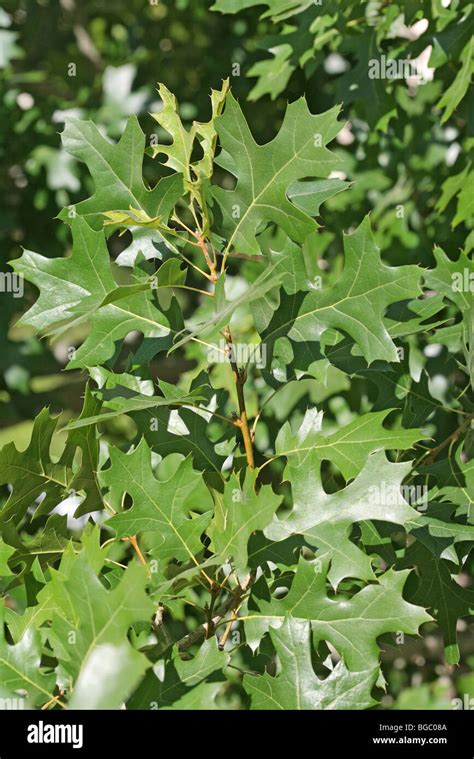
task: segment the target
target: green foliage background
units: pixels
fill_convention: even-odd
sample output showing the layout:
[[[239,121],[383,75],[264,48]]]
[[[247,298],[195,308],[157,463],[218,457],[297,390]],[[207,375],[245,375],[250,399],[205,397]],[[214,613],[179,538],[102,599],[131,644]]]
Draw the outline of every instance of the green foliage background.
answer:
[[[135,501],[124,452],[145,430],[143,400],[115,393],[111,370],[130,374],[128,391],[148,395],[147,382],[158,377],[162,396],[179,404],[209,402],[217,394],[219,412],[230,414],[229,366],[216,364],[206,385],[206,350],[189,341],[173,354],[153,353],[146,376],[136,368],[145,363],[146,340],[128,342],[113,365],[88,352],[91,361],[64,372],[69,346],[84,343],[88,331],[79,323],[52,342],[37,335],[30,323],[16,324],[19,316],[35,303],[39,291],[28,285],[24,300],[1,293],[2,584],[9,606],[0,669],[10,690],[23,687],[26,675],[36,682],[30,697],[34,706],[47,701],[46,694],[66,692],[72,706],[93,707],[83,667],[92,631],[84,627],[72,658],[60,649],[69,630],[68,602],[76,620],[86,617],[76,585],[88,588],[102,619],[88,620],[93,628],[121,609],[114,635],[94,642],[112,648],[123,668],[95,706],[114,705],[118,692],[131,708],[268,708],[277,651],[284,678],[292,682],[299,666],[317,693],[303,708],[334,708],[336,689],[351,690],[358,698],[349,707],[452,709],[452,698],[474,697],[471,584],[473,483],[473,288],[456,293],[451,274],[472,270],[472,98],[467,94],[472,73],[472,3],[450,2],[322,2],[321,6],[307,0],[161,0],[156,6],[143,0],[113,3],[73,0],[4,3],[0,18],[2,270],[25,249],[55,260],[72,248],[69,225],[55,219],[62,210],[93,194],[89,167],[80,162],[60,142],[66,116],[92,120],[101,132],[116,141],[135,113],[148,140],[157,130],[160,141],[167,134],[149,115],[160,103],[153,83],[160,81],[176,96],[184,125],[210,119],[210,88],[219,89],[227,76],[257,144],[263,145],[279,134],[287,105],[304,95],[312,115],[341,105],[340,125],[350,121],[330,146],[339,174],[308,201],[320,228],[300,249],[279,231],[258,235],[258,245],[282,280],[267,278],[260,263],[230,258],[227,278],[236,296],[252,284],[244,299],[253,308],[228,308],[243,342],[259,337],[273,349],[274,375],[254,372],[246,388],[251,418],[268,401],[254,441],[261,467],[265,457],[284,456],[263,469],[265,489],[252,512],[253,481],[229,481],[210,533],[216,555],[232,554],[237,569],[252,566],[247,552],[265,550],[258,542],[287,538],[286,549],[270,555],[273,569],[260,578],[246,603],[245,645],[233,656],[205,641],[196,657],[181,660],[175,645],[159,686],[144,657],[151,661],[206,618],[203,595],[191,569],[174,586],[168,572],[155,579],[152,598],[170,600],[165,604],[165,633],[157,626],[151,633],[144,621],[156,612],[127,543],[115,543],[107,556],[92,528],[68,530],[58,514],[46,520],[52,508],[71,490],[88,493],[78,516],[101,505],[104,492],[116,508],[124,492]],[[391,520],[385,515],[354,513],[324,531],[309,524],[292,531],[275,525],[262,537],[277,507],[275,491],[289,505],[289,480],[295,500],[302,504],[322,481],[326,494],[366,488],[379,477],[388,460],[369,458],[371,434],[357,434],[359,421],[365,418],[375,436],[388,436],[383,445],[390,462],[408,462],[400,476],[388,467],[385,481],[411,475],[411,483],[429,488],[429,512]],[[315,328],[306,317],[305,349],[291,321],[278,316],[298,307],[298,291],[311,312],[310,282],[317,274],[325,278],[322,297],[355,280],[346,273],[365,245],[366,214],[383,262],[403,289],[402,296],[371,299],[363,312],[366,328],[382,320],[403,355],[400,363],[389,352],[361,344],[361,330],[353,330],[332,311],[315,341]],[[154,453],[165,456],[157,476],[173,493],[180,476],[191,493],[200,488],[202,532],[207,529],[216,492],[201,458],[210,457],[218,468],[232,452],[243,460],[234,436],[215,421],[194,430],[202,453],[193,455],[193,468],[184,473],[177,454],[187,454],[170,436],[158,441],[144,434]],[[429,70],[425,84],[367,77],[368,59],[422,57]],[[21,477],[14,484],[15,447],[37,476],[35,497],[41,493],[41,470],[57,481],[33,520]],[[360,659],[343,646],[343,628],[322,621],[332,608],[335,587],[356,608],[349,635],[356,637]],[[90,454],[96,444],[94,428],[77,426],[53,436],[54,423],[43,408],[60,413],[59,428],[80,414],[92,418],[109,398],[109,421],[101,421],[102,448]],[[250,514],[260,513],[243,542],[225,532],[233,518],[238,523],[232,491],[248,493]],[[345,536],[345,564],[321,551],[303,557],[296,572],[298,538],[333,547],[330,530]],[[107,245],[113,262],[129,252],[136,220],[117,217]],[[183,291],[179,303],[185,317],[224,327],[195,291]],[[221,160],[213,177],[229,191],[229,174],[236,165],[244,173],[241,151]],[[398,621],[373,628],[363,619],[367,602]],[[111,444],[112,470],[91,487],[84,457],[93,471],[107,462],[106,444]],[[369,243],[361,285],[370,287],[379,259]],[[239,118],[229,99],[218,137],[223,141]],[[129,535],[126,512],[112,518],[106,537]],[[143,171],[148,185],[163,175],[163,164],[146,156]],[[216,198],[224,219],[213,241],[217,248],[231,224],[225,210],[226,192]],[[102,389],[95,397],[85,388],[84,366],[106,363],[91,376]],[[273,630],[259,619],[269,607],[274,616],[295,615]],[[318,437],[318,426],[311,408],[324,410],[324,435],[335,436],[334,443]],[[157,241],[145,224],[136,238],[143,251]],[[284,708],[296,708],[285,679],[277,686]],[[329,674],[324,664],[332,646],[344,657]],[[132,281],[118,264],[107,274],[124,287]],[[137,468],[150,467],[144,442],[133,454]],[[322,471],[298,495],[298,473]],[[54,674],[44,665],[45,645],[52,647],[58,663]],[[27,661],[28,671],[11,681],[11,661]],[[253,230],[242,236],[243,253],[255,254]],[[352,466],[347,465],[338,436],[348,436]],[[309,590],[315,606],[298,610],[299,596]],[[74,233],[93,244],[92,232],[73,225]],[[72,470],[70,457],[82,450],[82,468]],[[150,559],[161,556],[158,545],[144,542]],[[365,558],[351,553],[348,543],[363,545]],[[295,119],[298,140],[305,127],[304,114]],[[289,644],[301,654],[284,663]],[[22,259],[26,279],[41,286]],[[171,263],[167,274],[175,284],[180,276]],[[186,562],[176,546],[169,558]],[[373,583],[370,555],[381,587]],[[202,287],[192,271],[187,284]],[[433,297],[416,300],[421,287]],[[322,689],[313,678],[328,676]],[[117,564],[130,565],[121,578]]]

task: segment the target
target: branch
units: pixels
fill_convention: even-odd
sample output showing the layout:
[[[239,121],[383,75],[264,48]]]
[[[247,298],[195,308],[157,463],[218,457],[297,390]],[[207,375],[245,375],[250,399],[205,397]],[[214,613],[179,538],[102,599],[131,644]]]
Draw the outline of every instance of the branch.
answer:
[[[244,260],[255,261],[263,263],[268,259],[263,255],[254,255],[242,253],[242,252],[233,251],[229,254],[228,259],[232,259],[236,258]],[[216,251],[217,255],[223,256],[225,254],[221,251]]]
[[[251,571],[240,586],[231,593],[224,603],[219,607],[216,613],[209,622],[213,632],[221,621],[225,618],[229,611],[232,613],[241,605],[243,597],[254,581],[255,577],[255,571]],[[201,625],[192,632],[185,636],[177,642],[178,651],[184,652],[194,644],[206,638],[210,637],[209,626],[208,622]]]
[[[470,414],[456,430],[441,443],[436,447],[425,454],[420,464],[424,466],[430,464],[445,448],[458,439],[463,432],[469,428],[474,418],[474,414]]]
[[[245,370],[239,368],[232,358],[232,350],[233,342],[229,327],[226,327],[223,332],[224,337],[229,348],[230,355],[229,357],[236,387],[240,416],[238,425],[242,432],[247,461],[250,468],[255,468],[254,456],[252,438],[248,422],[244,392],[244,386],[246,379],[246,374]]]

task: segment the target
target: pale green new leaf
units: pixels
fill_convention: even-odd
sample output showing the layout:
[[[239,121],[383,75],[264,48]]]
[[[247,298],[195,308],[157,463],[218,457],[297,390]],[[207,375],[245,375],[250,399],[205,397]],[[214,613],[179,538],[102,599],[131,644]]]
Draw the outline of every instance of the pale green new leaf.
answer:
[[[163,164],[182,174],[185,181],[184,189],[193,191],[192,183],[199,183],[202,178],[212,176],[212,166],[217,136],[215,130],[214,121],[221,112],[228,89],[228,79],[223,84],[221,90],[211,90],[211,118],[209,122],[198,122],[194,121],[189,129],[185,128],[180,117],[176,98],[164,84],[160,84],[158,90],[162,103],[162,110],[151,115],[165,131],[172,137],[172,143],[168,145],[164,144],[153,145],[150,150],[153,157],[163,154],[168,160]],[[191,161],[193,149],[197,138],[204,156],[196,162]]]

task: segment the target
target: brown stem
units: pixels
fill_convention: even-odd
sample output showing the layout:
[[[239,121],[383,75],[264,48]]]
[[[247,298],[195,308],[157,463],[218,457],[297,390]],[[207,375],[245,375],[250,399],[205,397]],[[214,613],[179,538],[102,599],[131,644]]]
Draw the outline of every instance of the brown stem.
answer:
[[[225,630],[223,634],[219,640],[218,646],[219,650],[224,650],[227,639],[232,629],[233,624],[237,618],[238,609],[232,609],[231,612],[230,618],[227,623]]]
[[[42,706],[41,705],[41,710],[45,710],[49,709],[49,707],[56,703],[60,705],[64,708],[66,708],[64,704],[60,701],[61,697],[63,696],[65,692],[64,690],[60,690],[59,695],[53,697],[46,703]]]
[[[216,271],[215,261],[212,260],[210,256],[207,244],[202,236],[198,234],[197,238],[199,247],[201,248],[210,272],[210,277],[211,281],[216,282],[218,278]]]
[[[232,350],[233,342],[229,327],[225,327],[222,333],[229,347],[230,361],[235,383],[238,401],[240,417],[238,426],[241,428],[247,462],[250,468],[255,468],[254,456],[252,438],[251,432],[249,426],[244,393],[244,386],[246,379],[246,370],[240,369],[232,358]]]
[[[470,414],[456,430],[441,443],[436,447],[427,452],[420,463],[424,466],[431,463],[445,448],[458,439],[463,432],[469,428],[474,418],[474,414]]]
[[[232,259],[236,258],[244,260],[255,261],[263,263],[267,260],[264,255],[255,255],[247,254],[237,251],[233,251],[229,254],[228,259]],[[221,251],[217,251],[217,255],[223,256],[225,254]]]
[[[153,623],[153,628],[158,639],[161,638],[166,646],[169,646],[173,644],[173,642],[167,630],[163,620],[165,608],[163,604],[159,604]]]
[[[122,539],[130,543],[137,555],[140,561],[146,569],[147,575],[149,577],[151,576],[149,568],[145,558],[138,544],[137,537],[136,535],[130,536]]]
[[[254,581],[256,572],[252,571],[247,576],[240,586],[231,593],[224,603],[220,606],[211,621],[213,631],[225,617],[229,611],[237,610],[242,603],[243,597]],[[209,624],[206,622],[187,635],[177,642],[177,647],[180,652],[185,651],[194,644],[209,636]]]
[[[216,582],[216,584],[212,586],[210,590],[211,596],[211,600],[209,604],[205,604],[206,621],[206,633],[205,635],[206,639],[212,636],[214,632],[214,627],[213,616],[215,604],[217,598],[221,590],[220,586]]]

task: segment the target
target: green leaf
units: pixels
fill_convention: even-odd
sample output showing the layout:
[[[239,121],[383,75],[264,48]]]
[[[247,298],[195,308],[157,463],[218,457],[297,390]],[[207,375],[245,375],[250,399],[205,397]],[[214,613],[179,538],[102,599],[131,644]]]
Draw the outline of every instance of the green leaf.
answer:
[[[127,492],[133,500],[133,506],[108,520],[108,524],[116,531],[118,537],[131,536],[145,531],[154,533],[150,536],[153,547],[153,555],[165,562],[171,559],[179,561],[194,560],[195,555],[203,548],[200,538],[208,525],[211,518],[212,499],[199,473],[194,470],[190,458],[183,461],[169,481],[161,482],[155,478],[151,465],[151,451],[143,439],[132,454],[124,454],[118,448],[111,451],[111,468],[103,471],[101,477],[105,485],[109,486],[116,499]],[[205,513],[190,517],[193,510]]]
[[[60,458],[56,461],[51,457],[50,450],[53,437],[56,432],[58,419],[50,416],[47,408],[42,410],[34,422],[30,443],[25,451],[19,452],[13,443],[6,445],[0,452],[1,484],[11,484],[13,491],[0,513],[0,524],[18,524],[34,501],[43,496],[42,500],[35,511],[35,515],[47,514],[68,496],[75,495],[84,495],[78,510],[79,515],[102,509],[103,505],[101,492],[97,477],[99,461],[99,444],[93,429],[82,432],[70,431]],[[97,404],[87,387],[81,416],[86,416],[97,409]],[[76,461],[76,455],[79,450],[81,454],[80,465]]]
[[[186,661],[181,659],[179,654],[175,649],[172,659],[167,662],[159,660],[154,668],[155,672],[149,672],[129,703],[127,708],[136,709],[205,709],[205,701],[200,701],[203,695],[207,700],[211,695],[211,702],[216,693],[216,683],[205,683],[206,679],[214,673],[220,672],[228,664],[229,654],[219,650],[215,638],[205,640],[194,657]],[[220,680],[217,684],[219,690],[222,685]]]
[[[228,89],[228,79],[223,84],[221,90],[211,90],[211,96],[212,116],[210,122],[202,123],[194,121],[189,130],[185,128],[179,115],[177,100],[164,84],[159,85],[158,91],[163,104],[162,110],[152,114],[153,118],[167,131],[172,138],[171,145],[160,144],[152,146],[150,151],[153,157],[163,154],[167,157],[165,165],[182,174],[185,181],[184,188],[193,190],[192,183],[198,183],[203,178],[212,176],[212,163],[217,135],[215,131],[214,122],[222,109]],[[200,160],[192,162],[191,158],[196,138],[201,144],[203,156]]]
[[[131,647],[128,642],[118,643],[108,643],[97,644],[88,654],[75,685],[72,697],[69,703],[69,709],[118,709],[136,688],[150,664],[143,655]]]
[[[424,278],[426,285],[456,304],[461,311],[469,311],[472,304],[472,295],[474,284],[474,263],[463,250],[456,261],[452,261],[440,247],[435,246],[433,253],[436,263],[436,268],[425,271]]]
[[[225,487],[223,498],[218,500],[216,504],[216,514],[210,527],[214,550],[221,558],[224,564],[230,557],[238,568],[246,568],[248,561],[247,547],[250,536],[257,530],[263,530],[271,521],[281,501],[281,497],[276,495],[272,490],[271,486],[263,486],[257,493],[255,490],[257,471],[247,470],[243,486],[236,475],[232,474]]]
[[[116,287],[110,268],[109,257],[103,234],[93,232],[83,219],[77,218],[72,222],[73,254],[67,258],[47,258],[30,251],[24,251],[22,257],[11,262],[12,267],[40,290],[39,298],[22,319],[21,323],[32,326],[39,331],[43,331],[57,324],[78,319],[89,318],[100,306],[106,295]]]
[[[27,630],[40,628],[45,622],[50,622],[58,608],[67,607],[67,599],[64,582],[74,574],[77,559],[78,545],[70,539],[60,544],[60,537],[59,530],[53,528],[54,532],[47,526],[54,520],[58,519],[60,515],[54,514],[47,522],[44,532],[35,542],[39,543],[41,539],[46,545],[47,550],[54,547],[55,536],[57,541],[55,560],[60,557],[59,567],[55,569],[50,566],[48,574],[42,578],[43,586],[37,594],[36,604],[27,608],[23,614],[11,613],[8,617],[8,625],[14,640],[18,641]],[[100,572],[106,559],[110,544],[104,548],[99,547],[100,530],[96,527],[91,532],[85,531],[81,537],[83,555],[96,573]],[[66,517],[60,517],[65,523]]]
[[[4,626],[4,607],[1,603],[0,608],[0,680],[4,688],[11,694],[19,690],[25,690],[29,701],[35,705],[43,704],[50,700],[55,686],[54,673],[45,673],[45,668],[41,666],[42,655],[40,641],[38,632],[33,628],[26,630],[19,642],[14,645],[9,645],[5,639]]]
[[[474,70],[474,35],[470,40],[463,50],[460,57],[462,64],[452,84],[444,93],[437,105],[437,109],[445,109],[441,119],[441,123],[445,123],[450,117],[466,94],[470,84]]]
[[[268,624],[274,626],[281,623],[284,617],[290,615],[295,618],[311,621],[315,646],[321,641],[329,641],[342,656],[349,669],[354,671],[371,670],[378,667],[379,651],[377,638],[385,633],[398,631],[415,635],[420,625],[432,619],[425,610],[404,600],[402,593],[410,571],[395,572],[391,569],[377,578],[377,583],[366,586],[350,597],[340,594],[330,599],[326,593],[326,579],[329,568],[329,561],[323,557],[311,562],[301,557],[288,595],[282,601],[274,600],[257,603],[262,617],[267,616]]]
[[[138,430],[155,452],[164,457],[171,453],[178,453],[184,456],[191,455],[195,466],[201,470],[211,472],[223,481],[222,469],[228,453],[220,450],[221,442],[226,444],[235,437],[235,427],[227,425],[224,433],[217,439],[210,435],[210,424],[215,410],[224,414],[224,402],[227,398],[227,394],[216,390],[208,384],[209,378],[207,372],[200,372],[191,383],[190,392],[198,388],[206,397],[206,403],[199,407],[187,406],[171,410],[165,407],[137,412],[134,417]],[[176,389],[173,395],[168,384],[165,395],[170,398],[180,392]],[[163,390],[164,384],[162,380],[159,385]]]
[[[369,364],[378,359],[395,362],[399,360],[396,347],[389,334],[383,318],[386,309],[390,304],[416,296],[421,292],[419,285],[421,270],[415,266],[388,267],[381,262],[379,250],[372,235],[369,219],[367,216],[357,230],[344,238],[345,263],[344,270],[337,283],[330,287],[305,294],[299,293],[290,297],[285,295],[283,286],[277,306],[268,300],[257,305],[253,310],[258,330],[263,341],[271,347],[279,337],[286,337],[293,343],[307,343],[320,340],[324,332],[331,328],[341,330],[351,336]]]
[[[293,48],[291,44],[285,41],[286,35],[282,38],[283,44],[272,45],[268,50],[272,57],[268,59],[257,61],[247,72],[247,77],[257,77],[258,81],[252,89],[248,97],[249,101],[256,101],[268,94],[273,101],[284,90],[297,66],[293,59]]]
[[[444,211],[452,199],[459,194],[466,185],[466,181],[469,176],[471,166],[471,162],[469,161],[460,173],[446,179],[442,186],[442,193],[436,205],[436,210],[440,211]]]
[[[426,467],[426,471],[436,477],[436,484],[430,491],[430,497],[440,499],[443,503],[446,499],[457,507],[457,515],[466,515],[468,523],[474,523],[474,460],[465,461],[462,452],[462,445],[457,448],[451,457],[436,462]]]
[[[67,529],[67,516],[54,513],[47,520],[44,527],[35,532],[33,536],[23,533],[21,539],[13,531],[10,522],[5,526],[4,531],[8,538],[15,547],[15,552],[11,559],[12,565],[16,568],[21,565],[21,573],[16,577],[20,577],[31,570],[36,560],[39,567],[55,561],[62,556],[71,542]]]
[[[314,452],[321,463],[325,459],[332,461],[340,470],[346,480],[351,479],[359,474],[367,460],[368,455],[378,450],[388,450],[392,449],[405,450],[413,447],[414,443],[424,437],[422,430],[387,429],[381,425],[391,410],[385,410],[361,415],[331,435],[323,435],[320,430],[320,416],[316,409],[308,409],[306,413],[303,422],[294,434],[288,422],[283,425],[278,434],[275,445],[276,455],[290,457],[297,467],[298,459],[302,462],[308,450]]]
[[[153,157],[162,154],[168,158],[163,164],[182,174],[185,179],[191,181],[190,168],[191,155],[195,137],[195,129],[186,130],[179,115],[176,98],[164,84],[159,84],[158,91],[162,104],[161,110],[152,114],[155,121],[169,133],[173,140],[171,145],[160,144],[152,146],[151,151]]]
[[[222,13],[237,13],[247,8],[257,6],[267,6],[268,8],[262,16],[264,18],[270,15],[274,20],[281,15],[284,17],[298,13],[313,5],[314,0],[217,0],[210,10],[218,11]]]
[[[91,669],[90,656],[95,657],[98,647],[110,644],[131,647],[127,640],[127,634],[131,626],[136,622],[148,620],[153,613],[154,607],[144,590],[145,580],[145,569],[137,564],[131,564],[123,574],[120,583],[115,589],[108,591],[97,576],[84,555],[79,554],[69,577],[59,584],[60,590],[55,598],[56,606],[54,610],[52,625],[48,635],[55,654],[72,682],[78,680],[80,687],[78,700]],[[143,655],[141,670],[146,668]]]
[[[180,393],[171,398],[165,397],[142,395],[136,395],[129,397],[122,397],[117,394],[111,399],[104,402],[103,407],[106,410],[101,413],[91,416],[81,416],[79,419],[69,423],[67,427],[68,430],[75,430],[116,418],[124,414],[131,414],[148,409],[157,408],[161,406],[169,406],[194,405],[205,398],[197,390],[190,393]],[[107,410],[112,407],[114,410]]]
[[[62,220],[69,221],[77,214],[85,218],[91,227],[99,230],[103,225],[103,213],[111,211],[127,211],[131,208],[139,209],[152,218],[158,217],[165,223],[182,193],[182,177],[176,174],[161,179],[153,189],[148,189],[143,181],[142,167],[145,144],[145,136],[140,127],[136,116],[132,115],[129,119],[125,131],[117,144],[113,144],[101,134],[96,126],[90,121],[83,121],[70,117],[66,121],[66,127],[62,135],[63,147],[72,155],[85,163],[89,170],[95,185],[95,191],[92,197],[75,205],[72,212],[65,208],[59,215]]]
[[[238,308],[251,303],[261,298],[281,282],[281,274],[276,271],[276,265],[269,265],[257,279],[239,295],[231,301],[227,301],[224,294],[221,300],[215,299],[215,313],[204,322],[196,326],[192,326],[188,334],[183,337],[177,339],[170,353],[180,348],[192,339],[198,338],[205,338],[222,330],[229,322],[232,316]]]
[[[432,553],[418,541],[407,549],[405,557],[400,563],[401,567],[412,566],[416,567],[416,574],[412,572],[412,580],[407,587],[407,598],[413,603],[425,606],[431,610],[443,633],[444,637],[446,661],[450,664],[458,664],[460,659],[460,653],[457,641],[457,622],[460,617],[474,615],[474,591],[461,587],[452,577],[447,563]]]
[[[320,206],[327,200],[348,188],[351,183],[335,178],[316,181],[297,181],[288,189],[288,196],[293,203],[301,210],[313,217],[319,215],[320,211]]]
[[[382,58],[383,52],[378,45],[377,36],[373,28],[361,28],[357,25],[358,33],[354,35],[344,35],[340,49],[340,54],[357,58],[357,63],[351,66],[348,71],[338,78],[335,90],[336,97],[339,102],[344,102],[345,106],[355,103],[360,107],[356,110],[364,116],[370,127],[386,132],[390,121],[397,113],[396,100],[389,95],[390,81],[383,77],[371,75],[371,62],[378,62]]]
[[[279,541],[295,534],[303,535],[309,544],[318,548],[324,553],[330,551],[332,562],[328,577],[334,588],[346,577],[354,577],[367,580],[374,580],[371,558],[353,543],[349,537],[353,524],[369,519],[403,525],[418,516],[417,512],[409,507],[400,491],[402,481],[411,469],[411,464],[393,464],[388,462],[383,452],[374,453],[369,456],[363,469],[354,481],[338,492],[330,494],[326,493],[321,482],[321,462],[316,451],[309,451],[295,459],[290,455],[284,477],[291,482],[293,508],[286,520],[277,518],[263,531],[268,539]]]
[[[134,330],[140,331],[145,337],[159,341],[162,350],[170,346],[172,341],[172,329],[168,317],[156,307],[151,283],[148,290],[129,293],[116,285],[111,274],[106,242],[102,232],[94,232],[83,219],[78,218],[72,223],[74,251],[72,257],[64,259],[49,259],[26,251],[19,260],[12,262],[15,271],[23,275],[40,289],[40,298],[22,319],[22,323],[31,325],[42,331],[55,325],[60,325],[58,331],[85,321],[90,322],[90,333],[68,365],[68,369],[99,365],[115,354],[115,343]],[[172,306],[168,314],[175,323],[176,317]]]
[[[8,564],[8,562],[11,557],[15,552],[15,549],[11,546],[5,543],[1,537],[0,539],[0,579],[3,580],[7,578],[11,578],[13,574]]]
[[[273,222],[284,229],[291,239],[301,242],[317,227],[316,222],[292,203],[287,196],[288,190],[295,181],[308,177],[326,177],[338,163],[338,159],[324,146],[335,137],[342,126],[337,122],[338,107],[316,116],[310,113],[305,100],[301,98],[288,106],[280,131],[272,141],[264,145],[257,145],[237,102],[230,93],[227,97],[224,114],[215,121],[222,149],[216,160],[218,165],[235,176],[237,183],[234,190],[225,190],[214,185],[212,195],[219,209],[220,219],[215,208],[214,215],[218,221],[220,234],[225,235],[228,241],[226,248],[227,253],[233,247],[238,251],[250,254],[257,254],[261,252],[255,235],[267,224]]]
[[[70,472],[62,462],[54,463],[50,457],[51,440],[57,426],[57,419],[51,418],[47,409],[43,409],[35,420],[29,445],[23,452],[18,451],[13,442],[3,447],[0,453],[0,484],[10,484],[13,488],[9,498],[0,513],[0,523],[4,525],[11,520],[16,524],[22,519],[28,509],[41,494],[45,494],[41,507],[41,513],[47,513],[63,499],[68,488]]]
[[[102,496],[97,474],[99,467],[99,442],[94,429],[83,430],[79,432],[70,428],[66,444],[74,449],[74,454],[78,447],[82,452],[80,468],[74,473],[68,490],[86,494],[76,513],[76,517],[90,512],[102,510],[103,506]],[[82,411],[75,428],[98,411],[99,404],[92,394],[87,384]]]
[[[243,680],[244,688],[250,695],[252,709],[267,710],[308,710],[329,710],[364,709],[376,704],[370,695],[376,679],[378,668],[359,672],[349,672],[342,661],[338,663],[331,673],[323,681],[314,675],[310,652],[310,623],[287,616],[282,627],[276,630],[271,630],[270,635],[278,656],[281,670],[274,678],[267,673],[262,676],[245,675]]]

